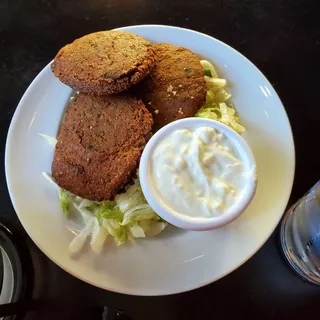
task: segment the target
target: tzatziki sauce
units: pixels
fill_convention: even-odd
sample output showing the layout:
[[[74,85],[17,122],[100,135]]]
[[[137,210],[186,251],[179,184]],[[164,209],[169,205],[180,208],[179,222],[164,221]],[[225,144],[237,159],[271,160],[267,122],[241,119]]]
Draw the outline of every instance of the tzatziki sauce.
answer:
[[[179,213],[191,217],[218,217],[227,212],[242,196],[249,179],[250,172],[246,172],[244,164],[240,154],[236,147],[228,137],[214,128],[201,126],[201,127],[177,129],[169,133],[157,143],[152,153],[150,167],[151,180],[155,190],[162,202],[167,206]]]

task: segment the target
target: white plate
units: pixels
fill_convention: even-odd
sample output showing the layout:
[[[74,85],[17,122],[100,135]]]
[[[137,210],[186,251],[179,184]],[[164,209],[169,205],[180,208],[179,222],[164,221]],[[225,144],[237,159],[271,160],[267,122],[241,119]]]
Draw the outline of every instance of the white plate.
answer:
[[[15,113],[8,133],[5,162],[7,181],[11,198],[18,216],[29,235],[42,251],[57,264],[71,274],[98,287],[117,292],[139,295],[161,295],[182,292],[208,284],[230,273],[246,261],[263,245],[275,228],[285,209],[293,183],[295,160],[292,132],[283,106],[272,86],[258,69],[242,55],[227,45],[209,36],[189,30],[174,27],[145,25],[129,27],[121,29],[141,35],[153,42],[167,42],[188,47],[201,57],[212,61],[217,67],[220,74],[229,81],[233,99],[243,124],[248,129],[244,137],[252,149],[257,162],[258,174],[258,186],[255,198],[245,213],[233,223],[215,231],[199,232],[184,231],[170,228],[156,238],[137,241],[135,246],[129,244],[118,248],[110,243],[103,254],[97,255],[86,249],[78,258],[70,258],[67,247],[74,235],[70,230],[77,225],[65,219],[59,208],[59,202],[55,189],[43,178],[41,171],[50,172],[54,149],[38,133],[56,136],[61,118],[72,90],[61,83],[52,73],[48,64],[32,83],[21,100]]]

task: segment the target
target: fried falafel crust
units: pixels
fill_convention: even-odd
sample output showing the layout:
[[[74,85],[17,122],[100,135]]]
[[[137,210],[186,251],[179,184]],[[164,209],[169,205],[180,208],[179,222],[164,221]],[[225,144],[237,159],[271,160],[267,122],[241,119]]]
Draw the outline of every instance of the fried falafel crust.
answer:
[[[193,116],[197,111],[205,102],[207,89],[203,70],[198,57],[193,52],[186,48],[169,44],[154,44],[154,48],[158,57],[156,64],[150,73],[136,88],[137,94],[141,97],[153,116],[155,130],[175,120]]]
[[[123,94],[115,96],[94,96],[80,93],[70,102],[60,128],[52,166],[52,175],[59,186],[83,198],[98,201],[112,199],[131,179],[136,172],[142,151],[149,137],[153,122],[151,115],[144,105],[141,100],[127,94]]]
[[[56,77],[61,81],[75,90],[96,95],[106,95],[118,93],[126,90],[144,78],[151,70],[156,60],[156,55],[153,46],[145,39],[137,35],[127,32],[112,30],[114,31],[103,31],[94,33],[84,36],[61,48],[55,58],[51,68]]]

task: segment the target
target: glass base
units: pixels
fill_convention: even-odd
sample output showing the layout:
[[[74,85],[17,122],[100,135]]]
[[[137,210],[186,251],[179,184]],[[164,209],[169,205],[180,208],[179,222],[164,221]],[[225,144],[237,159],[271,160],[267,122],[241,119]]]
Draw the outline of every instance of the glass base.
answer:
[[[283,252],[286,259],[293,270],[304,280],[316,285],[320,285],[320,278],[319,274],[320,270],[320,265],[319,267],[311,265],[307,255],[302,254],[302,255],[297,252],[295,242],[297,237],[295,235],[293,216],[296,215],[295,210],[299,203],[289,209],[286,213],[281,223],[280,235],[280,239]],[[309,241],[306,248],[310,250],[309,245]]]

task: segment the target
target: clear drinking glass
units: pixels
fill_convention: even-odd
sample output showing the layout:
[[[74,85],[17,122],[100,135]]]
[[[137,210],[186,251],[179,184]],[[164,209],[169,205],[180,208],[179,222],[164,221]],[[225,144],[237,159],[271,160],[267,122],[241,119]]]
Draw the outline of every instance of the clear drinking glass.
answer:
[[[287,211],[282,222],[280,234],[282,248],[288,261],[292,267],[302,278],[320,286],[320,181],[318,181],[310,190]]]

